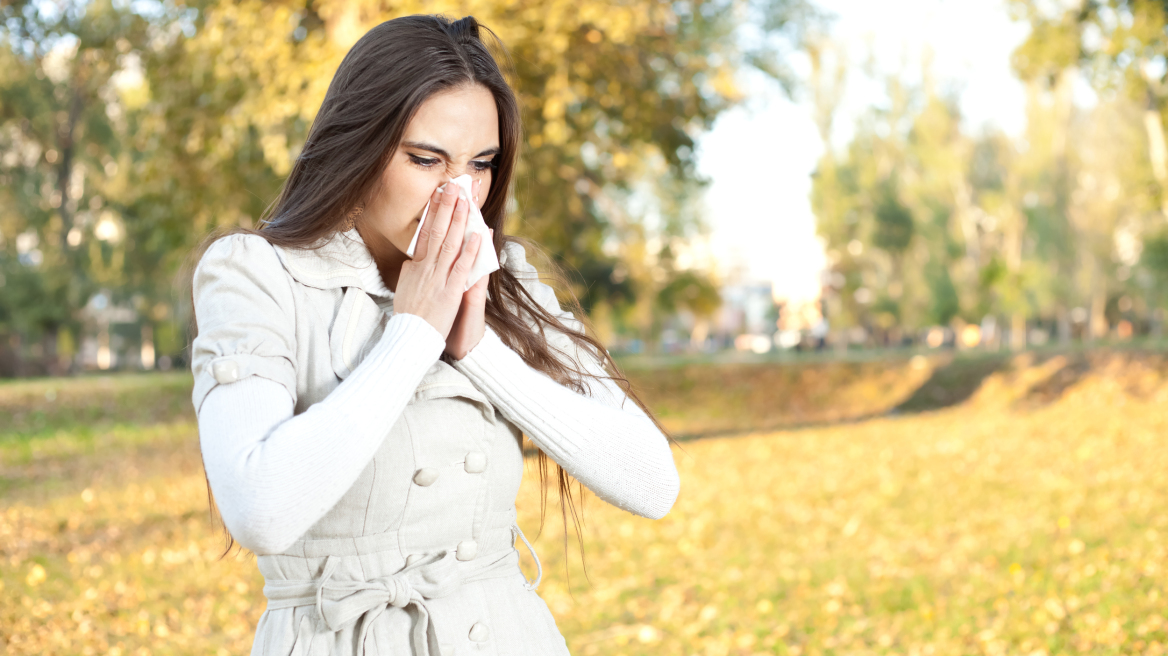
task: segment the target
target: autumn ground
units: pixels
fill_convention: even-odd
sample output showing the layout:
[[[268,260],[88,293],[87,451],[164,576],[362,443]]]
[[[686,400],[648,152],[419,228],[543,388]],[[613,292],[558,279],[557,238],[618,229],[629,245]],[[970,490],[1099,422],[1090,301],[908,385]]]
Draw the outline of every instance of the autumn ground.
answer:
[[[692,365],[632,370],[633,377],[681,443],[675,452],[684,487],[674,511],[661,522],[638,519],[588,498],[584,575],[575,543],[566,553],[554,503],[537,547],[545,565],[542,592],[575,654],[955,654],[1164,653],[1168,637],[1168,441],[1168,361],[1161,354],[1096,352],[973,358],[926,358],[792,365]],[[263,605],[261,578],[247,554],[220,559],[222,536],[209,524],[186,375],[159,375],[0,383],[0,654],[245,654]],[[519,501],[522,526],[533,536],[540,525],[537,477],[529,475]]]

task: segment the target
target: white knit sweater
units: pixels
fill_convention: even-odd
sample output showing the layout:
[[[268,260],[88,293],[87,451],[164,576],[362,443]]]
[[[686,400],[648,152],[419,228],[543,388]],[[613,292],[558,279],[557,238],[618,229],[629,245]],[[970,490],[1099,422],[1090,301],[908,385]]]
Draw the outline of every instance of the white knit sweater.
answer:
[[[386,436],[385,426],[395,424],[426,371],[442,354],[445,339],[428,323],[416,315],[394,314],[380,340],[363,362],[327,398],[294,417],[293,400],[284,385],[256,376],[216,387],[204,400],[198,419],[204,463],[225,525],[239,543],[260,553],[280,553],[333,507],[358,478]],[[601,498],[627,511],[655,519],[666,515],[678,495],[679,481],[668,442],[650,419],[609,380],[591,383],[591,395],[579,394],[530,367],[489,328],[481,342],[456,366],[482,391],[501,414],[522,429],[540,449]],[[336,441],[320,439],[322,433],[344,436],[347,446],[338,450]],[[604,375],[593,358],[582,358],[585,369]]]

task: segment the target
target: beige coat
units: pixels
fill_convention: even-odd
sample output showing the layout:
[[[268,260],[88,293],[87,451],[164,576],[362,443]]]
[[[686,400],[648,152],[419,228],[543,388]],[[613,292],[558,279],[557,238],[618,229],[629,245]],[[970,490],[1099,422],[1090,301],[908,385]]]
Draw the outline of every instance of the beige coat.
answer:
[[[433,365],[373,459],[342,500],[285,553],[256,557],[264,579],[268,606],[257,627],[252,656],[348,654],[490,654],[502,656],[568,653],[550,612],[519,569],[515,501],[523,471],[520,430],[501,416],[465,375],[440,361]],[[199,323],[214,328],[197,336],[193,350],[195,409],[216,385],[254,374],[283,384],[293,396],[297,415],[324,398],[354,370],[377,342],[393,310],[393,300],[355,230],[335,235],[318,251],[275,248],[256,235],[235,235],[219,240],[208,250],[231,249],[214,258],[218,280],[248,277],[233,293],[262,293],[277,300],[285,316],[250,322],[199,316]],[[509,244],[500,258],[505,267],[530,272],[521,247]],[[550,289],[532,280],[530,290],[553,312],[561,314]]]

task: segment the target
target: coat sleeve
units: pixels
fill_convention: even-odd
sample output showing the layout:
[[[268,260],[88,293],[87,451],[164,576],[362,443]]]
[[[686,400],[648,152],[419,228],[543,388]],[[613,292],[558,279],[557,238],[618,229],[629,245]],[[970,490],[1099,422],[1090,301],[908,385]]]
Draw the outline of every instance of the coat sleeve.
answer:
[[[272,246],[260,236],[236,234],[224,237],[216,241],[207,249],[195,270],[192,287],[198,334],[192,343],[193,403],[197,414],[207,395],[219,385],[232,383],[255,375],[279,384],[290,396],[294,405],[297,397],[295,343],[291,284]]]
[[[599,377],[588,382],[586,395],[559,384],[545,374],[528,366],[517,353],[507,347],[489,327],[482,341],[454,366],[468,376],[490,399],[500,412],[524,431],[536,445],[574,477],[607,502],[639,515],[659,519],[669,512],[679,492],[680,485],[669,442],[646,414],[609,379],[595,355],[581,349],[564,333],[546,334],[549,342],[562,356],[572,358],[581,370]],[[533,266],[527,263],[520,245],[508,242],[502,260],[539,303],[569,327],[583,327],[573,316],[561,309],[551,288],[540,282]]]

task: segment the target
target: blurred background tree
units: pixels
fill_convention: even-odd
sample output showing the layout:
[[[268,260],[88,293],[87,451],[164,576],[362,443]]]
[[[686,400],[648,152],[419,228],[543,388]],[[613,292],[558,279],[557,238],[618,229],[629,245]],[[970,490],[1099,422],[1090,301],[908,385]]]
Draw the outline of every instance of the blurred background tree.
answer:
[[[872,110],[857,126],[854,139],[845,149],[827,148],[814,179],[813,204],[830,263],[824,298],[837,327],[858,327],[881,343],[893,343],[936,326],[951,327],[954,340],[964,325],[979,324],[969,345],[987,341],[1018,349],[1053,338],[1064,344],[1077,336],[1090,342],[1118,331],[1129,336],[1139,327],[1158,335],[1163,318],[1156,286],[1168,277],[1163,252],[1168,241],[1168,163],[1163,126],[1168,90],[1167,2],[1136,0],[1107,0],[1060,3],[1014,0],[1009,7],[1017,19],[1030,23],[1030,35],[1014,54],[1013,67],[1028,91],[1025,133],[1014,139],[995,131],[967,132],[954,101],[933,88],[926,59],[920,88],[904,88],[901,75],[887,78],[889,106]],[[1098,103],[1084,107],[1072,102],[1075,82],[1084,80],[1098,95]],[[836,82],[816,70],[810,84],[827,87]],[[832,114],[832,104],[816,100],[820,115]]]
[[[486,0],[440,3],[324,0],[5,0],[0,9],[0,373],[57,372],[83,361],[100,366],[148,366],[158,356],[181,356],[188,310],[181,272],[195,246],[216,227],[255,224],[278,191],[342,56],[367,28],[394,16],[418,12],[475,15],[507,44],[524,110],[525,144],[508,231],[541,244],[552,262],[562,266],[604,341],[651,343],[665,331],[691,331],[690,346],[703,340],[719,311],[722,282],[693,258],[692,245],[707,234],[694,143],[724,111],[743,101],[742,71],[760,71],[787,89],[804,88],[825,148],[814,177],[811,202],[829,262],[821,306],[836,346],[953,343],[1020,349],[1030,345],[1163,331],[1161,285],[1168,275],[1168,151],[1163,130],[1168,93],[1168,5],[1160,0],[1009,1],[1011,14],[1032,28],[1011,62],[1026,91],[1026,126],[1017,134],[966,126],[957,94],[934,82],[926,54],[920,75],[878,75],[850,64],[810,0],[741,0],[517,3]],[[883,86],[888,101],[860,117],[847,144],[832,141],[847,76],[863,72]],[[1075,87],[1090,86],[1098,101],[1077,104]],[[791,61],[808,63],[796,76]]]
[[[126,151],[127,116],[119,96],[119,78],[132,55],[132,45],[145,39],[149,28],[144,18],[99,2],[87,8],[47,3],[6,3],[0,14],[5,28],[0,33],[0,176],[0,320],[0,335],[19,349],[21,339],[32,340],[31,351],[56,371],[61,357],[71,356],[82,324],[79,311],[100,287],[117,288],[121,294],[134,295],[124,274],[128,242],[117,208],[119,201],[118,162]],[[20,358],[11,358],[9,369],[19,364]]]
[[[475,16],[497,34],[510,50],[516,87],[524,104],[525,146],[508,231],[536,241],[569,273],[576,292],[607,335],[617,331],[648,338],[663,314],[680,309],[704,315],[716,309],[717,285],[709,272],[679,265],[675,250],[705,229],[698,203],[703,182],[694,168],[694,140],[719,114],[742,98],[735,76],[744,66],[759,69],[789,87],[795,80],[785,61],[816,14],[804,0],[742,0],[518,3],[489,0],[438,2],[350,0],[175,0],[147,2],[4,1],[0,7],[0,137],[3,141],[0,264],[0,330],[10,361],[35,361],[52,372],[72,360],[81,334],[94,334],[101,354],[132,324],[161,353],[176,355],[184,343],[185,300],[174,286],[190,250],[215,227],[254,224],[279,190],[340,60],[365,29],[394,16],[425,12]],[[755,31],[754,46],[744,47],[738,33],[746,23]]]

